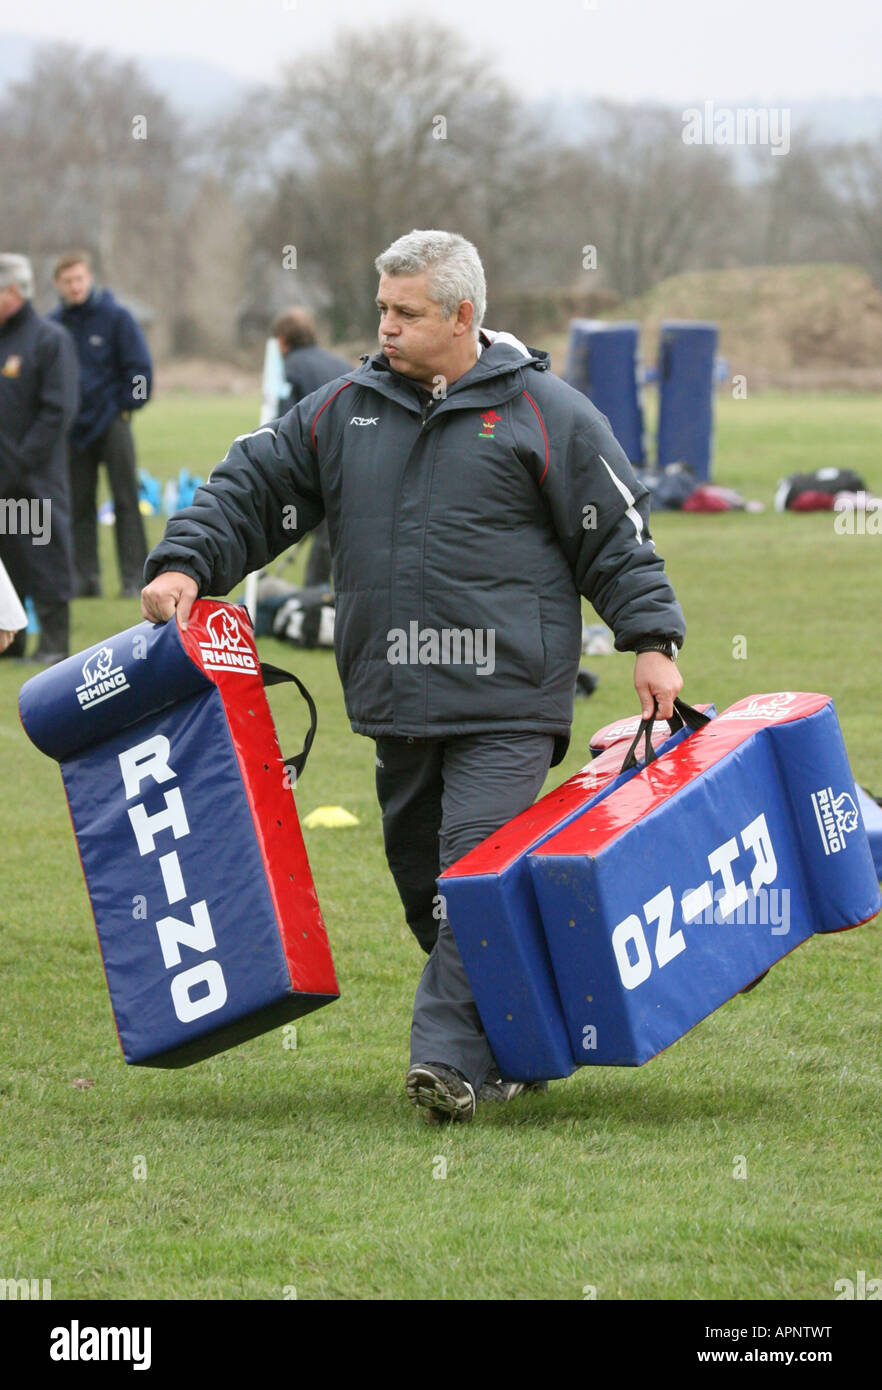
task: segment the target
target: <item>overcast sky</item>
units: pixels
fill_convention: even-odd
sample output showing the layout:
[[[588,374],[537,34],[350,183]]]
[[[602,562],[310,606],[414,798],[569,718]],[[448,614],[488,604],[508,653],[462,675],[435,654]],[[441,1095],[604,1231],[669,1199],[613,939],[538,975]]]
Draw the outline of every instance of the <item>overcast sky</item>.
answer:
[[[280,61],[292,61],[327,44],[338,27],[374,28],[398,18],[431,18],[456,28],[473,49],[483,53],[526,95],[581,95],[671,101],[804,99],[809,97],[882,94],[882,4],[875,0],[638,0],[391,0],[126,0],[0,0],[0,27],[40,38],[61,38],[130,55],[179,55],[209,60],[249,79],[272,77]]]

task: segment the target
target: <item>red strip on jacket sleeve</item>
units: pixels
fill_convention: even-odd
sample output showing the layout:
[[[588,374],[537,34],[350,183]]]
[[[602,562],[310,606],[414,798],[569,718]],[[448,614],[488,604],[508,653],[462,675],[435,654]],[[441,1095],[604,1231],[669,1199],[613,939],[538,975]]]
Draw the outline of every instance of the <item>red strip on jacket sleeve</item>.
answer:
[[[528,392],[524,391],[523,393],[536,414],[541,429],[545,447],[545,467],[538,484],[541,485],[547,473],[549,461],[549,446],[547,434],[541,414],[536,404]]]
[[[313,448],[316,448],[315,432],[318,421],[322,413],[342,391],[353,384],[352,382],[346,382],[332,395],[318,411],[312,425],[311,432],[311,439]]]

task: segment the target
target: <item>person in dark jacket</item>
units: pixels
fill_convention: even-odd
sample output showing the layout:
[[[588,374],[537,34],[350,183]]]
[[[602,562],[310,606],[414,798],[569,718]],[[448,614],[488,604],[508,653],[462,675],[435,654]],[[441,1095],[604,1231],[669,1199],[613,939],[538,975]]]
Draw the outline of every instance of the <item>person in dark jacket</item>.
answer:
[[[308,310],[295,306],[279,315],[273,323],[270,332],[277,339],[282,354],[285,376],[290,388],[288,395],[279,401],[278,412],[281,417],[302,399],[320,387],[348,372],[352,364],[318,346],[315,320]],[[304,588],[326,587],[331,579],[332,559],[326,519],[315,529],[304,574]]]
[[[603,416],[585,397],[550,373],[548,354],[528,351],[507,335],[482,332],[486,290],[478,251],[460,236],[442,231],[414,231],[377,258],[380,352],[303,400],[286,416],[235,442],[189,509],[171,519],[146,568],[141,611],[154,622],[176,617],[185,628],[193,601],[201,594],[222,594],[327,516],[334,556],[336,655],[352,729],[376,739],[378,790],[387,856],[410,926],[430,954],[416,992],[406,1093],[431,1119],[471,1120],[477,1099],[508,1099],[522,1084],[501,1083],[436,886],[437,874],[531,804],[568,746],[581,644],[581,594],[613,630],[617,649],[637,652],[634,677],[643,715],[669,717],[682,683],[674,658],[686,632],[683,616],[648,531],[649,501]]]
[[[110,290],[95,290],[88,254],[78,250],[59,256],[54,268],[55,285],[63,301],[50,316],[65,326],[76,343],[81,375],[81,405],[71,436],[70,470],[73,510],[74,556],[78,597],[101,596],[97,535],[96,493],[99,466],[106,464],[115,513],[115,537],[123,597],[138,596],[147,546],[139,504],[135,449],[129,421],[131,412],[141,408],[149,398],[152,384],[152,363],[146,341],[132,314],[116,301]]]
[[[69,655],[69,604],[73,584],[67,447],[67,436],[78,407],[78,372],[74,346],[66,331],[38,315],[31,302],[34,280],[29,262],[23,255],[0,255],[0,508],[0,556],[16,593],[32,598],[41,629],[37,649],[29,660],[48,665]],[[27,634],[21,627],[3,654],[7,656],[23,656]]]

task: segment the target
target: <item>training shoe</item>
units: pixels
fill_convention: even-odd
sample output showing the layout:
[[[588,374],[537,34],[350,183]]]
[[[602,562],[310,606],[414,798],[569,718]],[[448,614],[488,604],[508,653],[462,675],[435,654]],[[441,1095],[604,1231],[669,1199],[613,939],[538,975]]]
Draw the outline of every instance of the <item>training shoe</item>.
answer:
[[[458,1070],[443,1064],[433,1063],[411,1065],[406,1077],[406,1092],[411,1103],[425,1111],[427,1120],[436,1123],[446,1121],[467,1122],[472,1120],[475,1115],[476,1099],[474,1088]]]
[[[502,1081],[498,1071],[494,1067],[488,1074],[478,1094],[478,1100],[483,1102],[504,1103],[528,1091],[547,1091],[548,1087],[547,1081],[520,1082],[515,1081],[507,1082]]]

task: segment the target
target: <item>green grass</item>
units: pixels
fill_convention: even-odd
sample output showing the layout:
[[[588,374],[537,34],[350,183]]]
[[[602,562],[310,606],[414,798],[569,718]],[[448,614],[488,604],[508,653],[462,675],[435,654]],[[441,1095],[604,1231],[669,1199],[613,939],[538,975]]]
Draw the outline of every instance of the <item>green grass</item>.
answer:
[[[410,1007],[422,957],[408,935],[385,861],[373,785],[373,744],[349,731],[332,657],[263,642],[265,657],[297,668],[319,701],[320,732],[297,797],[301,817],[319,803],[343,804],[360,818],[356,829],[304,832],[343,990],[339,1002],[299,1022],[295,1050],[278,1031],[180,1073],[130,1069],[121,1059],[58,769],[27,742],[15,714],[20,668],[0,662],[0,725],[5,783],[0,822],[6,854],[0,930],[4,994],[0,1026],[0,1277],[51,1277],[54,1298],[283,1298],[293,1285],[299,1298],[579,1298],[590,1283],[600,1298],[832,1298],[836,1278],[881,1275],[878,1004],[882,986],[879,919],[855,932],[814,939],[778,965],[759,989],[728,1004],[641,1070],[583,1068],[567,1081],[454,1130],[425,1129],[403,1098]],[[748,693],[786,688],[819,689],[834,695],[855,772],[866,785],[882,789],[877,646],[882,537],[836,536],[830,515],[776,515],[658,516],[653,528],[689,619],[685,696],[725,704]],[[877,487],[882,402],[872,397],[767,395],[719,402],[716,476],[769,503],[780,475],[833,463],[856,467]],[[174,397],[153,403],[137,422],[140,462],[163,479],[185,465],[203,475],[256,416],[255,401]],[[547,785],[558,783],[585,761],[592,729],[634,708],[628,657],[590,659],[602,682],[593,699],[577,703],[572,750]],[[107,598],[74,605],[74,643],[80,649],[137,621],[137,605]],[[303,728],[300,701],[282,689],[270,694],[283,748],[299,746]],[[109,532],[101,532],[107,592],[116,590]],[[747,640],[747,660],[733,659],[733,638]],[[738,1155],[746,1160],[747,1178],[732,1177]]]

